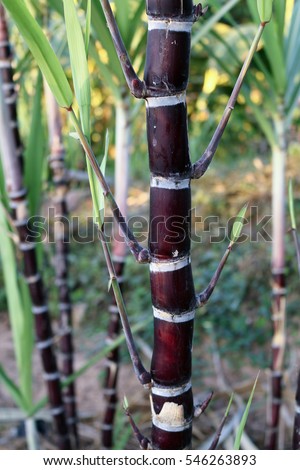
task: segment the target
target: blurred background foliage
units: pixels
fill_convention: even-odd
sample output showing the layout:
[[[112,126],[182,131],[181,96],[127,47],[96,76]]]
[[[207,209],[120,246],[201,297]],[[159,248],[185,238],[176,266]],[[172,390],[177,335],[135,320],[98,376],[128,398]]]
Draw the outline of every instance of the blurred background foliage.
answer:
[[[262,106],[271,89],[258,61],[266,62],[262,42],[236,107],[210,170],[204,178],[193,183],[193,207],[198,218],[192,228],[203,241],[193,242],[192,255],[196,291],[205,289],[226,247],[226,241],[210,244],[210,236],[227,230],[227,221],[236,214],[245,202],[257,209],[257,222],[254,210],[248,212],[249,224],[245,224],[244,233],[248,234],[257,232],[256,223],[271,213],[271,169],[269,144],[255,117],[250,101],[257,106]],[[208,373],[204,348],[216,348],[233,370],[245,363],[257,368],[267,368],[270,363],[271,318],[270,263],[271,244],[258,235],[256,241],[251,240],[236,246],[210,302],[199,314],[195,329],[194,358],[194,385],[199,388]],[[192,50],[190,81],[187,94],[190,135],[191,160],[195,161],[205,149],[221,116],[256,28],[246,0],[233,2],[234,8],[224,15],[215,26],[196,42]],[[72,222],[73,236],[70,249],[70,282],[77,334],[94,337],[93,346],[97,349],[103,347],[108,320],[108,278],[102,253],[92,221],[92,207],[86,182],[72,182],[68,196],[71,213],[79,219]],[[115,153],[115,103],[123,96],[124,82],[105,24],[99,2],[93,2],[92,27],[89,66],[92,90],[92,143],[97,157],[103,155],[106,128],[111,132],[107,175],[112,182]],[[132,138],[128,203],[130,216],[143,217],[144,227],[136,229],[145,235],[148,217],[148,190],[149,180],[144,105],[131,99]],[[19,94],[18,106],[21,132],[26,148],[30,135],[30,118],[33,109],[38,71],[15,27],[11,25],[11,36],[15,52],[14,65]],[[125,16],[121,0],[113,2],[120,28],[136,68],[142,77],[147,27],[143,1],[135,0],[130,1],[130,19]],[[130,256],[126,266],[126,284],[124,293],[132,323],[137,323],[152,315],[147,266],[138,266]],[[70,70],[61,4],[59,0],[40,1],[26,0],[28,4],[49,35],[50,40],[66,71]],[[288,362],[290,351],[299,345],[299,282],[292,237],[286,233],[288,300]],[[287,176],[294,178],[295,202],[296,212],[300,222],[300,163],[299,104],[295,109],[289,136]],[[57,293],[54,285],[53,246],[44,240],[43,268],[52,312],[57,316]],[[62,111],[68,169],[85,170],[85,160],[77,142],[68,135],[71,130]],[[42,213],[47,216],[49,197],[53,189],[47,164],[47,145],[45,145],[43,166],[42,195]],[[195,37],[215,13],[229,1],[211,0],[208,13],[194,28]],[[0,269],[0,310],[2,319],[7,309],[2,273]],[[152,341],[151,325],[139,335],[149,345]],[[84,25],[84,0],[77,5]],[[87,239],[87,243],[77,243],[78,232]],[[206,217],[219,217],[208,228]],[[42,108],[40,120],[44,123],[46,114]],[[124,361],[128,361],[128,354],[123,347]],[[271,223],[264,228],[271,234]]]

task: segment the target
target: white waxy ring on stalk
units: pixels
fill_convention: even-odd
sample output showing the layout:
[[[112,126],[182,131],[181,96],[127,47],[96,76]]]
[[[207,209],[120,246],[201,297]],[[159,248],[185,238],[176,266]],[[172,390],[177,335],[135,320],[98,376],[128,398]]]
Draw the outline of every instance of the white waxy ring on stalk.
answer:
[[[188,322],[194,320],[195,316],[195,310],[190,311],[179,314],[174,314],[160,310],[154,307],[153,308],[153,314],[155,318],[171,323],[183,323]]]
[[[153,19],[152,18],[148,18],[148,31],[159,30],[163,30],[175,32],[183,32],[190,33],[193,25],[194,23],[190,21],[175,21],[169,20],[169,21]]]
[[[162,261],[151,262],[150,265],[150,272],[152,273],[171,272],[180,270],[187,266],[191,263],[191,259],[189,255],[187,257],[175,260],[170,260],[162,262]]]
[[[44,314],[48,312],[48,308],[45,304],[44,306],[32,306],[32,313],[35,315],[39,315]]]
[[[150,184],[151,188],[167,189],[172,190],[176,190],[189,189],[190,187],[190,179],[184,179],[166,178],[159,176],[151,176],[151,179]]]
[[[49,338],[48,340],[42,341],[37,342],[36,345],[39,350],[45,349],[51,346],[52,346],[53,342],[53,338]]]
[[[64,408],[65,407],[61,406],[59,407],[58,407],[50,409],[50,412],[52,416],[54,416],[64,413]]]
[[[152,416],[152,421],[155,426],[160,429],[168,432],[172,432],[176,433],[184,431],[190,428],[192,424],[192,420],[186,422],[181,425],[174,425],[174,426],[170,424],[165,422],[161,422],[155,415]]]
[[[57,372],[53,372],[55,373],[44,373],[43,376],[46,381],[54,381],[59,379],[60,378],[60,374]]]
[[[186,392],[190,390],[192,386],[190,381],[187,383],[179,387],[162,387],[155,384],[152,385],[151,392],[152,394],[163,397],[172,397],[179,396]]]
[[[186,94],[185,92],[174,95],[168,96],[154,97],[150,97],[146,98],[146,106],[149,108],[167,107],[171,106],[175,106],[179,104],[185,104],[186,102]]]

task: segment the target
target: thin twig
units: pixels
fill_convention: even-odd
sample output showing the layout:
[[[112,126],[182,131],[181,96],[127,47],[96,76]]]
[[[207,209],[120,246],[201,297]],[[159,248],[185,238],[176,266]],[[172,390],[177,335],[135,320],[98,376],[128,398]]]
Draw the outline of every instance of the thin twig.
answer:
[[[151,444],[149,440],[141,433],[131,415],[129,408],[127,404],[127,400],[125,398],[124,400],[124,408],[126,415],[128,418],[133,431],[135,436],[137,439],[142,450],[146,450],[151,449]]]
[[[230,117],[235,105],[246,74],[250,66],[252,59],[257,48],[265,26],[262,22],[259,27],[239,75],[220,122],[207,148],[199,160],[193,165],[192,174],[192,178],[201,178],[207,170],[214,156]]]
[[[102,7],[112,39],[114,43],[115,49],[120,61],[120,62],[126,81],[131,93],[137,98],[145,98],[147,95],[147,91],[145,83],[139,79],[135,71],[134,70],[123,41],[110,5],[109,0],[100,0]]]
[[[222,258],[210,282],[205,290],[196,296],[198,308],[203,306],[207,303],[213,292],[215,288],[221,274],[232,249],[232,245],[230,244],[227,249]]]
[[[105,178],[98,164],[92,149],[87,140],[83,132],[73,109],[72,107],[70,110],[70,116],[79,138],[82,146],[101,186],[103,193],[107,200],[116,221],[121,230],[127,245],[135,258],[140,263],[148,263],[150,259],[148,250],[140,245],[129,228],[116,202]]]
[[[128,317],[122,294],[118,283],[117,278],[111,256],[103,231],[99,228],[99,235],[100,239],[104,252],[107,267],[109,272],[111,283],[113,288],[116,301],[118,307],[126,342],[136,375],[141,384],[146,388],[150,388],[151,382],[151,376],[149,372],[145,369],[139,356],[133,337],[128,319]]]
[[[234,395],[232,393],[231,398],[225,413],[219,426],[217,429],[215,436],[209,448],[209,450],[216,450],[217,446],[218,446],[221,435],[225,424],[228,417],[229,413],[233,398]]]
[[[210,403],[214,392],[212,391],[209,395],[203,402],[198,405],[195,406],[194,413],[194,417],[196,417],[196,418],[203,414],[204,411],[206,410]]]

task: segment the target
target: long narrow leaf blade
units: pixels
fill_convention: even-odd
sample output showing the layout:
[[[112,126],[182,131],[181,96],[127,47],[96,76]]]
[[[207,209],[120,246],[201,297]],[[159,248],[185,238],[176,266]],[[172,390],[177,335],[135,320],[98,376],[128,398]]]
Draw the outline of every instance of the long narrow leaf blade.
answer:
[[[43,82],[41,74],[39,74],[36,83],[35,90],[35,94],[32,111],[32,116],[29,135],[25,153],[25,183],[28,190],[29,208],[31,216],[37,215],[40,206],[42,191],[42,185],[43,171],[45,160],[45,138],[42,115],[42,103],[41,103],[43,87]]]
[[[259,373],[258,373],[251,392],[246,408],[241,421],[238,428],[235,441],[234,444],[234,450],[239,450],[243,433],[245,428],[249,413],[253,398],[255,390],[259,376]]]
[[[66,28],[73,80],[76,98],[79,104],[81,121],[84,133],[89,140],[90,137],[90,114],[91,96],[88,67],[85,47],[82,30],[78,18],[74,2],[74,0],[63,0]]]
[[[73,100],[73,94],[64,72],[54,52],[40,27],[30,13],[22,0],[3,0],[2,2],[15,23],[37,62],[59,105],[66,108],[70,108]]]
[[[91,0],[89,0],[87,1],[86,20],[85,39],[85,44],[86,58],[88,55],[88,51],[90,38],[91,24]]]
[[[24,410],[25,410],[26,406],[25,406],[21,391],[18,387],[8,375],[1,364],[0,365],[0,383],[2,382],[6,388],[9,393],[11,397],[15,402],[18,407]]]

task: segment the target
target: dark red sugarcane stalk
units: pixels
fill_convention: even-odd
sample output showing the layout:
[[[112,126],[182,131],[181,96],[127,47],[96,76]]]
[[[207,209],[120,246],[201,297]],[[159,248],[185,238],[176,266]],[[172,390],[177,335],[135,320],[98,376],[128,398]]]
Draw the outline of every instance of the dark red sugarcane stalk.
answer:
[[[124,100],[116,104],[116,143],[115,176],[115,199],[124,217],[127,218],[127,203],[129,172],[130,121],[128,97],[124,96]],[[103,392],[107,403],[102,426],[102,443],[105,449],[111,449],[113,445],[113,426],[117,403],[118,403],[117,386],[119,367],[119,348],[116,348],[107,355],[106,364],[105,378],[103,386]],[[113,233],[112,252],[115,271],[121,291],[123,286],[125,261],[127,250],[126,244],[116,224],[115,223]],[[109,308],[110,317],[108,329],[107,342],[111,342],[119,333],[120,329],[119,312],[116,301],[112,294],[112,303]]]
[[[9,112],[9,124],[13,131],[16,146],[16,150],[20,159],[20,163],[23,170],[23,149],[18,126],[18,120],[16,102],[17,104],[17,96],[16,87],[13,78],[13,72],[11,64],[12,57],[12,53],[9,38],[8,28],[6,18],[5,10],[1,2],[0,5],[0,71],[2,78],[2,86],[5,102],[7,105]]]
[[[38,271],[36,245],[30,238],[30,231],[26,195],[26,190],[23,184],[23,176],[19,158],[11,128],[7,125],[9,118],[7,106],[4,101],[4,94],[1,88],[1,114],[0,137],[1,153],[7,191],[10,203],[12,219],[19,238],[18,246],[23,256],[23,263],[24,277],[28,285],[32,303],[32,310],[34,317],[36,344],[40,354],[43,367],[43,375],[47,386],[50,409],[54,423],[58,449],[70,449],[70,441],[65,416],[60,385],[60,377],[58,372],[54,350],[52,329],[42,278]],[[0,85],[2,88],[2,78],[0,78]]]
[[[221,272],[217,271],[209,288],[197,297],[194,290],[190,256],[190,222],[191,198],[190,181],[192,177],[199,177],[204,174],[215,152],[221,136],[229,119],[245,74],[264,28],[264,23],[260,27],[219,126],[207,150],[197,164],[192,167],[189,154],[185,95],[189,72],[191,29],[193,24],[202,14],[202,5],[194,6],[192,0],[150,0],[146,1],[148,20],[148,38],[144,81],[139,80],[132,67],[118,31],[108,0],[101,0],[102,5],[129,88],[136,97],[146,99],[147,111],[147,133],[151,176],[150,191],[150,228],[149,239],[151,291],[154,317],[154,344],[151,371],[152,386],[151,395],[152,419],[152,432],[151,445],[156,449],[183,449],[190,448],[194,407],[191,380],[191,369],[193,328],[195,309],[207,301]]]
[[[63,144],[61,118],[59,108],[55,99],[49,87],[45,84],[46,108],[48,118],[49,140],[50,147],[49,164],[52,174],[52,179],[55,186],[55,192],[53,200],[55,211],[55,224],[54,228],[55,248],[54,265],[56,278],[55,282],[58,289],[60,320],[60,336],[59,346],[61,357],[61,369],[63,377],[66,379],[74,373],[74,355],[72,325],[72,307],[68,282],[68,271],[69,233],[67,225],[63,222],[69,217],[66,196],[69,188],[67,171],[65,167],[65,149]],[[73,382],[64,389],[63,397],[68,426],[73,443],[72,448],[79,449],[79,440],[77,426],[77,413],[75,387],[75,383]]]

